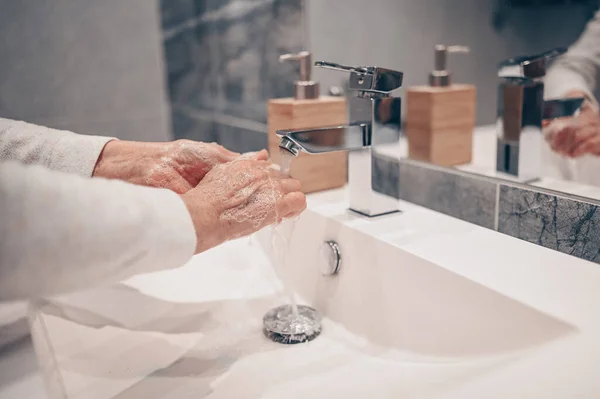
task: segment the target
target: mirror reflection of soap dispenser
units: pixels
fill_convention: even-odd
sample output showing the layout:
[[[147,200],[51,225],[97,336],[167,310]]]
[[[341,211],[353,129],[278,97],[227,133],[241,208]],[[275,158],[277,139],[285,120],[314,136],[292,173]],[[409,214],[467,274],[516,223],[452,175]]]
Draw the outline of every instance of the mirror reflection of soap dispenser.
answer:
[[[445,166],[457,165],[470,163],[472,159],[473,133],[475,122],[476,98],[476,87],[471,84],[452,84],[452,74],[447,68],[448,53],[469,53],[468,47],[462,46],[451,46],[437,45],[434,49],[434,69],[429,75],[429,86],[414,86],[409,88],[406,93],[407,105],[406,130],[410,158]]]
[[[270,99],[267,104],[268,144],[271,159],[275,162],[279,162],[280,156],[279,143],[280,139],[276,134],[276,130],[299,129],[347,124],[346,98],[339,96],[319,96],[319,83],[311,80],[312,62],[311,52],[303,51],[296,54],[286,54],[279,57],[280,62],[295,61],[299,63],[299,79],[294,82],[294,93],[292,98]],[[300,154],[292,160],[290,174],[301,182],[303,191],[307,193],[340,187],[347,183],[347,152],[333,152],[317,155]],[[323,140],[339,140],[344,139],[333,134],[323,134]]]

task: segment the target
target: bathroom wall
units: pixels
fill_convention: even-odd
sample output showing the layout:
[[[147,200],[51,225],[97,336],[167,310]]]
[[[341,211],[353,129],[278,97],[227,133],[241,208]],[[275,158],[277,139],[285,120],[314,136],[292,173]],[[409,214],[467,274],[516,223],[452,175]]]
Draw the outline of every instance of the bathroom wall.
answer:
[[[88,134],[111,135],[124,139],[145,140],[168,140],[170,136],[169,112],[166,101],[158,2],[154,0],[114,0],[92,1],[61,0],[41,1],[1,0],[0,9],[0,117],[13,118]]]
[[[600,264],[600,201],[582,198],[553,191],[491,178],[405,159],[400,160],[379,155],[374,163],[374,186],[377,191],[445,214],[466,221],[551,249]]]
[[[306,0],[306,8],[308,28],[308,45],[315,55],[315,59],[323,59],[351,65],[362,65],[371,64],[396,69],[405,72],[404,87],[426,83],[429,71],[433,66],[433,45],[438,44],[466,44],[473,50],[471,55],[454,55],[449,60],[449,69],[454,71],[454,81],[475,83],[478,90],[478,103],[477,124],[490,124],[496,119],[496,66],[499,61],[516,55],[534,53],[558,46],[567,46],[575,40],[583,28],[589,13],[589,7],[579,6],[551,6],[516,9],[506,16],[504,29],[496,31],[492,22],[498,0],[369,0]],[[340,84],[342,75],[329,71],[315,70],[315,78],[321,81],[323,88]]]
[[[303,49],[303,29],[302,0],[162,0],[161,7],[163,40],[167,65],[167,75],[172,114],[173,130],[175,137],[218,142],[233,150],[242,152],[265,148],[267,144],[266,127],[266,102],[269,98],[290,96],[297,73],[297,66],[278,63],[278,55]]]
[[[217,141],[234,149],[243,151],[256,149],[266,146],[265,103],[267,98],[291,95],[291,85],[296,72],[293,66],[278,64],[277,55],[306,48],[314,52],[316,59],[324,59],[352,65],[373,64],[396,68],[405,72],[405,86],[426,83],[428,70],[432,67],[432,48],[436,43],[463,44],[471,47],[473,55],[452,57],[450,64],[456,82],[472,82],[478,86],[478,124],[491,123],[496,117],[496,65],[500,60],[519,54],[535,53],[555,46],[568,45],[576,39],[589,15],[589,6],[551,6],[516,9],[505,17],[502,30],[495,29],[494,22],[497,0],[418,0],[373,0],[368,2],[356,0],[180,0],[174,1],[162,0],[161,5],[163,40],[168,68],[169,97],[172,105],[172,126],[175,137]],[[321,81],[323,91],[330,86],[343,84],[345,76],[329,71],[315,70],[315,78]]]

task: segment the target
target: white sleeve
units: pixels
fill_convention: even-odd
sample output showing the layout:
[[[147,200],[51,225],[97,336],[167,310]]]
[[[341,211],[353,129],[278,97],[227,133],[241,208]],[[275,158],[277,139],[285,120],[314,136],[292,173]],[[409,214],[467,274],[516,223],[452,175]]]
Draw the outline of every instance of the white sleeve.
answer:
[[[0,163],[0,301],[38,297],[76,290],[103,283],[121,280],[136,274],[180,266],[193,255],[196,243],[195,232],[189,213],[180,196],[168,190],[137,186],[120,181],[97,178],[85,178],[72,174],[48,170],[39,166],[25,166],[12,162]]]
[[[107,137],[80,135],[67,131],[57,130],[24,122],[0,118],[0,161],[17,161],[21,163],[41,165],[53,170],[73,173],[86,177],[91,176],[99,156],[106,143],[114,138]]]
[[[546,98],[558,98],[564,96],[568,91],[577,90],[584,92],[592,102],[596,102],[593,93],[596,87],[598,69],[600,66],[600,10],[587,25],[585,30],[578,40],[571,46],[566,54],[555,61],[549,70],[545,80],[545,94]]]

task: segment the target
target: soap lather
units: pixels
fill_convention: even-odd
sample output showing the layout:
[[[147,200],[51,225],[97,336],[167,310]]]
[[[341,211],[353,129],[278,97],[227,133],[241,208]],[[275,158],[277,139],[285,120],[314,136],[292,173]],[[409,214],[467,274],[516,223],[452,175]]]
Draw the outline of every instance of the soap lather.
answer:
[[[476,95],[476,89],[474,85],[466,84],[453,84],[452,79],[452,74],[447,67],[447,59],[449,54],[456,53],[469,53],[469,47],[458,45],[454,46],[436,45],[434,49],[434,70],[429,74],[428,85],[410,87],[407,91],[407,105],[406,132],[408,140],[410,158],[445,166],[458,165],[472,162],[472,140],[475,123]]]

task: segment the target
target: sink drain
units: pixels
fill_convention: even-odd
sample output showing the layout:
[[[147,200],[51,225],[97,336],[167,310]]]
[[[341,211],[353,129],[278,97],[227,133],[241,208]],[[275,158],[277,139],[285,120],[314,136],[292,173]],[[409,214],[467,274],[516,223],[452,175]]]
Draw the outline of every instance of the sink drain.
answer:
[[[316,310],[308,306],[301,305],[297,306],[297,312],[292,305],[282,305],[267,312],[263,318],[263,331],[266,337],[276,342],[284,344],[296,344],[310,341],[317,337],[321,332],[321,327],[320,318]]]

